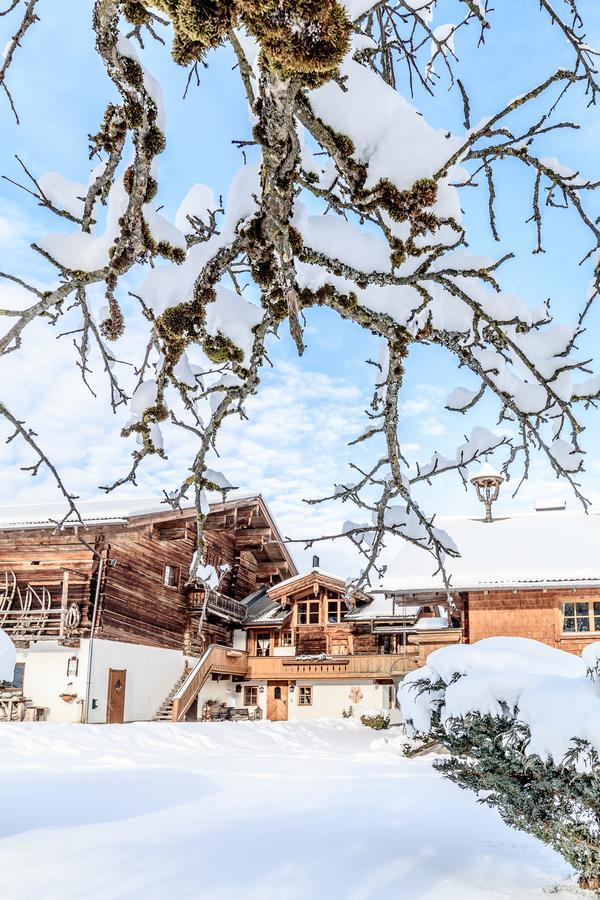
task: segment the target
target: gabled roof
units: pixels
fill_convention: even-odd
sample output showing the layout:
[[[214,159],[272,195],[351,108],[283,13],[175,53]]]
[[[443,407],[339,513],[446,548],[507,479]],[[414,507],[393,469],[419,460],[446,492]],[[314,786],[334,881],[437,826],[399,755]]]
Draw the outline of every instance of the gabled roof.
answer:
[[[552,587],[600,586],[600,515],[592,513],[557,511],[540,511],[496,519],[489,524],[480,519],[457,517],[436,517],[435,526],[447,532],[455,542],[461,555],[457,558],[447,557],[445,562],[446,570],[450,577],[451,589],[460,590],[508,589],[546,586]],[[375,591],[399,593],[424,591],[444,592],[442,576],[435,573],[437,563],[430,553],[398,538],[398,542],[388,548],[388,569]]]
[[[130,498],[104,498],[89,501],[77,501],[77,508],[85,525],[140,525],[148,522],[159,523],[194,519],[196,513],[193,504],[184,505],[180,510],[173,510],[160,498]],[[0,506],[0,530],[12,530],[46,528],[54,528],[67,511],[64,503],[44,503],[32,505]],[[223,516],[233,518],[237,510],[254,506],[259,512],[262,520],[272,533],[274,539],[270,542],[278,547],[278,556],[285,558],[289,570],[295,576],[297,569],[268,506],[260,494],[240,494],[225,502],[215,500],[210,503],[210,517]],[[70,520],[65,527],[71,527],[76,523]]]
[[[294,576],[278,583],[269,589],[268,594],[271,599],[278,600],[293,595],[298,594],[316,584],[342,592],[346,590],[346,581],[342,578],[318,567],[314,567],[308,571]],[[367,599],[366,595],[362,593],[355,594],[355,600],[363,601]]]

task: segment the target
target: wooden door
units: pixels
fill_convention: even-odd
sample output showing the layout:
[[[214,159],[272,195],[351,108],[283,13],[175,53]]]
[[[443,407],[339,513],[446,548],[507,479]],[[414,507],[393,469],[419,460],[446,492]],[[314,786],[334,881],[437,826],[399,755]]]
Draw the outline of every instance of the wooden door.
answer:
[[[288,684],[285,682],[269,682],[267,686],[267,718],[272,721],[286,721],[288,718]]]
[[[119,670],[109,669],[107,709],[107,723],[112,724],[120,724],[124,722],[125,697],[126,675],[126,670]]]

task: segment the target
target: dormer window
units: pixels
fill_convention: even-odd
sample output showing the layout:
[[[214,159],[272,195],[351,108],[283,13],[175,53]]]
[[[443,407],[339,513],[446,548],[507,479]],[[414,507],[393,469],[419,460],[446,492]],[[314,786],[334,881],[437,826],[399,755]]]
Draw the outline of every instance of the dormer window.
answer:
[[[339,599],[329,599],[327,605],[327,620],[328,624],[335,624],[341,622],[344,614],[346,605],[344,600],[337,598]]]
[[[297,621],[299,625],[318,625],[320,622],[320,605],[319,601],[305,601],[297,603]]]

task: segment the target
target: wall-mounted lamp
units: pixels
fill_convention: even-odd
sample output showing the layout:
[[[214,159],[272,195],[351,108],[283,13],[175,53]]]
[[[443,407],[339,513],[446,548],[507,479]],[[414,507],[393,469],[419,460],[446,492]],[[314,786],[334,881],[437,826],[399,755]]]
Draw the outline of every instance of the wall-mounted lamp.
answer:
[[[259,688],[259,693],[264,693],[264,685],[260,685]]]

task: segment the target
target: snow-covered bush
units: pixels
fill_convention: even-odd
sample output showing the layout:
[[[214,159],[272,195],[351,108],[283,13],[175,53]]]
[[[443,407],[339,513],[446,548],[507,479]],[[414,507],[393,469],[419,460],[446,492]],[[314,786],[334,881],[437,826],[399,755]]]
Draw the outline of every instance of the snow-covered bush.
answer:
[[[16,653],[14,644],[8,635],[0,628],[0,682],[12,682],[14,675],[14,671],[16,660]]]
[[[582,658],[521,638],[491,638],[474,644],[445,648],[432,653],[426,666],[407,675],[397,692],[409,735],[436,739],[450,751],[450,756],[435,764],[438,769],[458,786],[477,792],[479,801],[496,808],[507,824],[531,834],[553,847],[580,873],[580,887],[600,889],[600,685],[599,677],[600,642],[585,648]]]
[[[362,724],[375,730],[381,730],[389,728],[390,717],[382,711],[369,710],[360,716]]]

